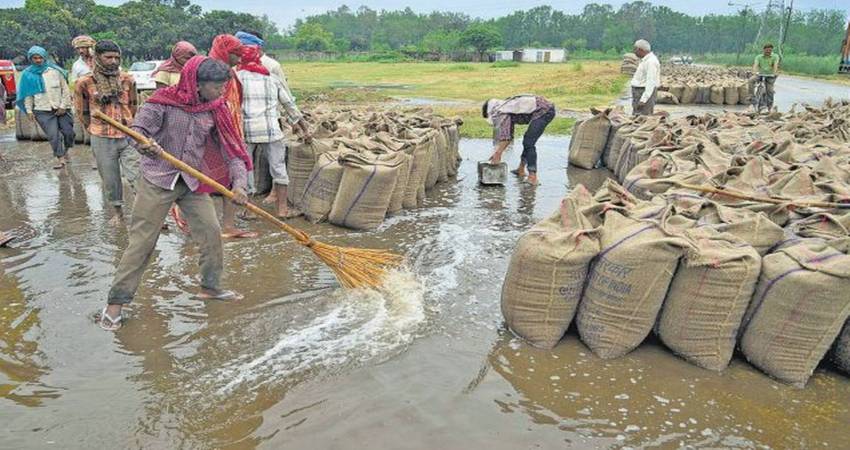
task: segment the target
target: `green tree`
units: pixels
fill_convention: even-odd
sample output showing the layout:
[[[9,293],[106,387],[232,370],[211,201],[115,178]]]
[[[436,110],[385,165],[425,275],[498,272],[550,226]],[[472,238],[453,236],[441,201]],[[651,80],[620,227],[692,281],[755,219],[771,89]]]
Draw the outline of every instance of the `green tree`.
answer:
[[[333,45],[333,34],[327,31],[320,25],[316,23],[307,23],[300,26],[295,33],[295,46],[298,50],[319,52],[320,51],[327,51],[331,49]]]
[[[472,48],[477,52],[479,61],[484,60],[484,53],[488,50],[496,47],[500,45],[502,41],[501,33],[494,26],[480,23],[472,25],[462,33],[460,42],[461,44]]]

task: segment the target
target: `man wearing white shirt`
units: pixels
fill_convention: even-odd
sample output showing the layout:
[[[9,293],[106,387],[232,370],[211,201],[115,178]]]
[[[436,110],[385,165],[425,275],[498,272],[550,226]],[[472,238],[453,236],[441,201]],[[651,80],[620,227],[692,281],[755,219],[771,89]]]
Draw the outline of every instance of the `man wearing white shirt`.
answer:
[[[657,88],[660,84],[660,63],[657,57],[651,50],[651,44],[647,41],[642,39],[635,42],[634,47],[634,52],[641,60],[631,81],[633,115],[653,115],[657,97]]]

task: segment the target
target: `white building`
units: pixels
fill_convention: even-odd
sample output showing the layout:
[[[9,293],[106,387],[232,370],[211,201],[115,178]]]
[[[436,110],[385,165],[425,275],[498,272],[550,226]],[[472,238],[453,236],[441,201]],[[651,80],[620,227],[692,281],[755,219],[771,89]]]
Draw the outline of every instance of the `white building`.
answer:
[[[565,49],[551,48],[526,48],[512,51],[497,51],[492,54],[492,61],[512,61],[532,63],[560,63],[566,61],[566,53]]]

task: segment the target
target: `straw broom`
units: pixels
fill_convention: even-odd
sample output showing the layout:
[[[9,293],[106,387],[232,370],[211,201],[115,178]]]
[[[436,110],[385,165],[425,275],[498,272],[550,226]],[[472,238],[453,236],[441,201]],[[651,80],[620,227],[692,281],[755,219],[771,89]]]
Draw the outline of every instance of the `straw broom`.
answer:
[[[671,183],[685,189],[706,193],[762,203],[781,205],[791,205],[796,207],[811,208],[840,209],[850,209],[850,203],[818,202],[820,201],[798,201],[781,199],[768,197],[754,196],[725,188],[718,188],[707,186],[701,186],[675,181]]]
[[[382,250],[339,247],[315,240],[304,232],[283,222],[263,209],[249,202],[243,207],[271,223],[290,235],[300,244],[308,248],[331,269],[342,286],[346,288],[378,288],[382,283],[387,271],[400,266],[403,262],[403,256]],[[164,150],[159,156],[178,169],[194,177],[229,199],[234,198],[234,193],[211,178],[176,158]],[[141,144],[146,144],[150,142],[147,138],[140,134],[98,111],[93,111],[92,115],[114,127]]]

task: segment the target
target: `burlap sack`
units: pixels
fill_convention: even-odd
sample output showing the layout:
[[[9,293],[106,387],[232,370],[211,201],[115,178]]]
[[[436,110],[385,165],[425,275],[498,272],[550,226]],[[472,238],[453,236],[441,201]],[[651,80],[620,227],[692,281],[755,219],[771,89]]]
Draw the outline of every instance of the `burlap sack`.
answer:
[[[850,322],[848,322],[843,329],[833,346],[830,359],[838,368],[847,374],[850,374]]]
[[[762,256],[766,254],[785,237],[783,229],[775,223],[763,212],[756,212],[746,209],[728,207],[715,202],[708,201],[704,205],[694,217],[699,220],[697,226],[710,228],[718,232],[730,234],[752,246]]]
[[[701,104],[707,104],[711,103],[712,91],[712,87],[708,85],[699,85],[697,89],[697,99],[694,103]]]
[[[301,201],[308,180],[315,166],[319,156],[332,150],[332,141],[325,139],[314,139],[309,144],[299,141],[292,141],[288,144],[287,153],[287,171],[289,179],[287,194],[290,203],[297,208],[302,208]]]
[[[751,95],[749,85],[748,83],[743,83],[738,86],[738,94],[739,104],[750,104],[751,100]]]
[[[727,105],[737,105],[739,102],[739,94],[738,87],[734,85],[728,85],[724,87],[724,103]]]
[[[710,88],[710,103],[716,105],[720,105],[724,104],[725,96],[723,87],[715,85]]]
[[[604,111],[594,111],[594,116],[586,120],[576,122],[570,142],[568,158],[570,164],[587,169],[593,169],[600,159],[605,148],[608,138],[611,126],[608,116],[609,110]]]
[[[398,169],[398,177],[391,196],[387,214],[392,215],[397,213],[403,209],[403,205],[411,174],[413,157],[403,152],[398,152],[394,154],[383,155],[378,158],[382,160],[394,158],[401,158],[401,163]]]
[[[311,174],[306,183],[304,192],[299,202],[305,215],[310,221],[316,223],[326,220],[331,210],[340,185],[343,174],[343,167],[338,160],[343,153],[336,151],[319,154],[318,160]]]
[[[632,132],[633,132],[637,129],[637,125],[630,123],[619,126],[610,136],[603,152],[603,165],[612,170],[615,166],[619,158],[622,148],[629,140]]]
[[[662,310],[657,330],[660,338],[670,349],[687,360],[703,368],[719,371],[725,369],[732,358],[740,325],[755,288],[761,268],[761,257],[752,247],[730,235],[721,233],[705,228],[687,230],[686,234],[694,243],[694,248],[687,252],[674,277]]]
[[[406,160],[407,155],[396,153],[380,160],[376,155],[367,153],[348,153],[338,159],[343,168],[343,174],[328,219],[330,223],[349,228],[361,230],[370,230],[379,227],[386,215],[398,178],[399,170]]]
[[[403,207],[407,209],[415,208],[419,206],[420,202],[424,197],[427,174],[429,173],[431,164],[431,157],[430,153],[433,146],[433,132],[425,136],[415,140],[410,141],[408,146],[403,150],[409,155],[413,157],[411,171],[405,192]]]
[[[436,141],[436,151],[438,158],[438,165],[439,170],[437,179],[438,183],[447,181],[449,174],[451,162],[449,144],[447,130],[441,126],[437,128]]]
[[[677,97],[671,93],[667,91],[657,91],[657,104],[679,104],[679,101]]]
[[[20,140],[43,141],[47,140],[47,137],[43,130],[34,117],[16,110],[15,120],[16,130],[16,138]]]
[[[501,310],[510,329],[536,347],[551,349],[557,344],[571,323],[578,305],[590,261],[599,251],[598,232],[581,211],[593,203],[590,193],[579,184],[562,202],[560,210],[521,236],[514,250],[502,289]]]
[[[672,84],[669,89],[670,94],[674,96],[676,100],[676,104],[681,103],[681,99],[685,96],[684,95],[685,86],[678,84]]]
[[[692,104],[696,102],[698,90],[696,85],[689,84],[684,87],[680,101],[681,104]]]
[[[428,157],[430,160],[427,173],[425,177],[425,190],[430,190],[439,182],[442,166],[441,155],[438,147],[439,143],[439,132],[435,131],[430,134],[430,142],[428,148]],[[424,200],[424,191],[419,194],[420,200]]]
[[[762,272],[753,300],[745,316],[741,341],[741,350],[750,362],[776,379],[803,387],[840,332],[850,313],[850,256],[824,244],[804,242],[798,245],[783,249],[764,258]]]
[[[638,346],[651,331],[687,242],[684,238],[671,235],[664,231],[658,222],[631,217],[639,213],[625,208],[608,204],[603,207],[604,222],[601,232],[601,250],[591,266],[577,316],[578,330],[582,340],[597,356],[607,359],[623,356]]]

